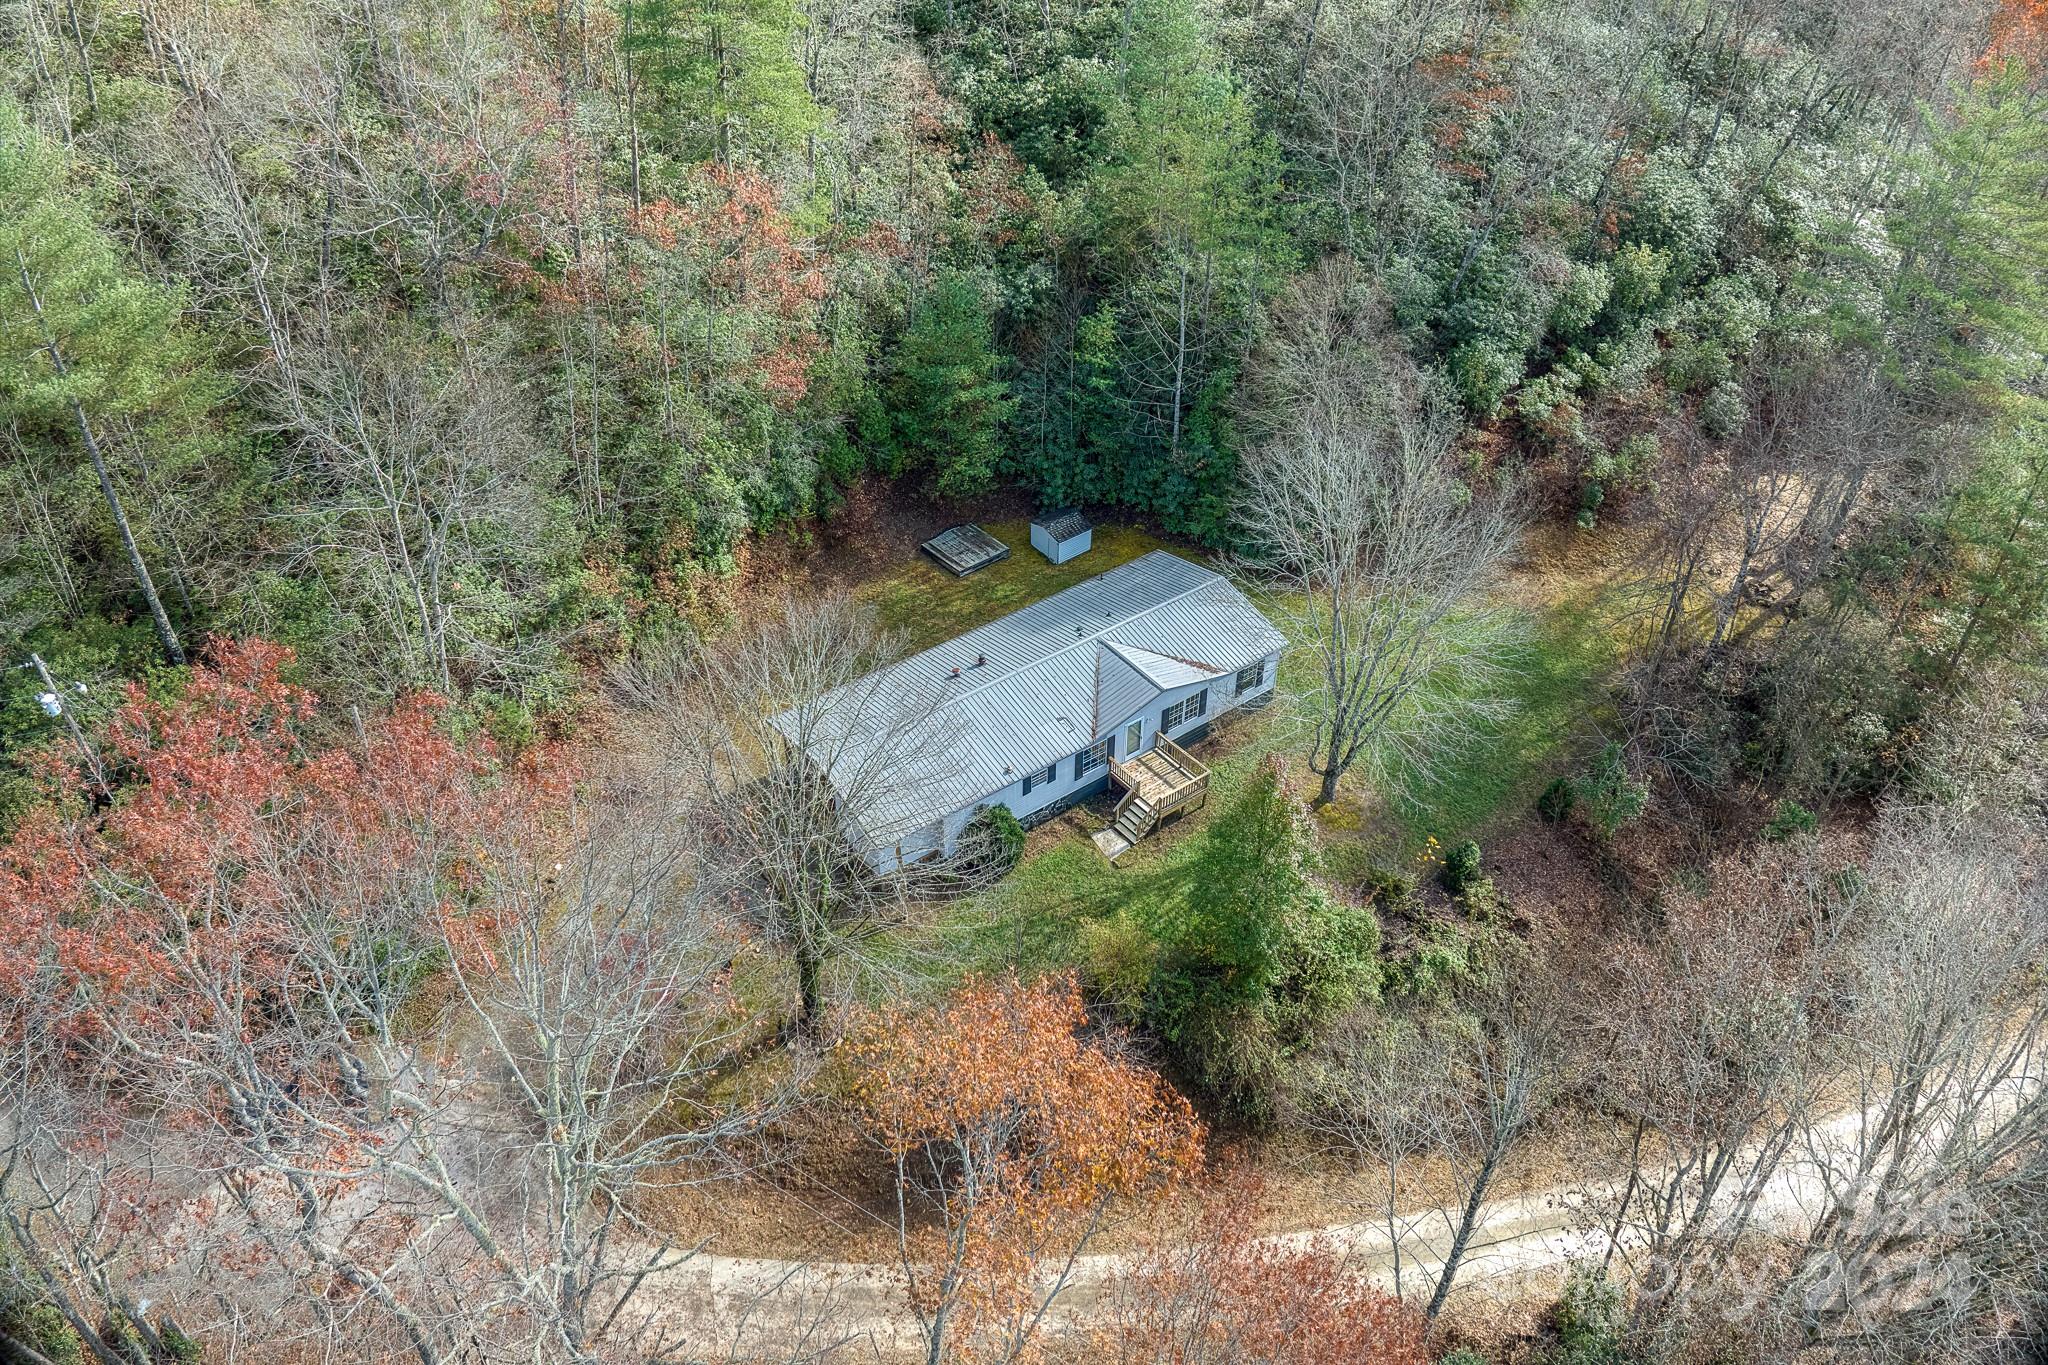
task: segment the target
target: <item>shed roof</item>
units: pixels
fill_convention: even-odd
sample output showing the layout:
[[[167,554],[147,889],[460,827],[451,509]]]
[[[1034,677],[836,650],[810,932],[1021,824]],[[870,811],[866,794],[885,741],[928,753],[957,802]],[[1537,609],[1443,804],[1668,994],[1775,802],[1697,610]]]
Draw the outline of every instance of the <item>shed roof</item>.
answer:
[[[1074,539],[1091,530],[1091,522],[1078,510],[1069,508],[1043,513],[1033,521],[1033,525],[1046,530],[1056,543],[1061,543]]]
[[[1064,758],[1107,733],[1160,692],[1234,672],[1280,649],[1285,637],[1223,576],[1166,551],[1155,551],[899,662],[775,719],[791,740],[831,750],[820,757],[838,782],[867,767],[863,732],[885,728],[872,714],[876,698],[888,698],[905,709],[897,714],[922,731],[923,744],[894,744],[898,752],[923,752],[925,770],[873,804],[866,833],[881,843],[1010,786],[1018,777]]]

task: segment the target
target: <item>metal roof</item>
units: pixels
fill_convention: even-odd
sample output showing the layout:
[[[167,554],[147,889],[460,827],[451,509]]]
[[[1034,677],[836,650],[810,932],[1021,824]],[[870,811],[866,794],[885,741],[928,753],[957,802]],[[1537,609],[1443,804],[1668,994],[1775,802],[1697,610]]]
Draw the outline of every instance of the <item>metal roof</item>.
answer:
[[[1077,537],[1091,530],[1091,522],[1076,509],[1062,509],[1042,514],[1032,524],[1047,531],[1056,543],[1062,543]]]
[[[899,753],[922,747],[923,772],[903,775],[902,790],[871,801],[867,833],[880,842],[971,804],[1080,749],[1111,730],[1161,691],[1238,671],[1282,647],[1285,637],[1222,575],[1166,551],[1155,551],[842,687],[801,709],[776,717],[775,724],[792,740],[832,750],[818,758],[835,772],[865,770],[862,735],[910,725],[921,731],[922,745],[891,744]],[[874,715],[878,697],[895,707],[894,720]]]

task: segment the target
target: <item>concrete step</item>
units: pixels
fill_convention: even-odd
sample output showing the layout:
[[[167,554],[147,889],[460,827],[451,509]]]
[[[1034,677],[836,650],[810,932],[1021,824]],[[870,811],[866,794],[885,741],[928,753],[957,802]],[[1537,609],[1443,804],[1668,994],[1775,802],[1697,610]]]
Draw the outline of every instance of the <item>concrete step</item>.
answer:
[[[1107,860],[1113,862],[1132,847],[1132,841],[1126,838],[1116,828],[1110,828],[1098,832],[1091,837],[1094,844],[1104,855]]]

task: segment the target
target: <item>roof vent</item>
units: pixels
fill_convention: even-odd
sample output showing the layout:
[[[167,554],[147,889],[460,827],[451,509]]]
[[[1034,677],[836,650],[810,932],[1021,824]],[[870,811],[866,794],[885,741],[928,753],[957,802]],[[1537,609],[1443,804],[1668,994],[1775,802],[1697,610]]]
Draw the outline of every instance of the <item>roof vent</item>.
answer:
[[[987,658],[985,654],[978,654],[976,660],[976,666],[981,667],[986,666],[988,662]]]

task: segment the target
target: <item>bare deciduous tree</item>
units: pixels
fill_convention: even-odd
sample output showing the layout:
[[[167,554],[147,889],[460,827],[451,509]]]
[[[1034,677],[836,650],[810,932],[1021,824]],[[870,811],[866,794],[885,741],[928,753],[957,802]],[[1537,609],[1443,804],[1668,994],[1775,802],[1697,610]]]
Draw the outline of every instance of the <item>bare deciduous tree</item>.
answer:
[[[1827,886],[1810,860],[1796,849],[1792,854],[1726,861],[1715,868],[1711,895],[1667,895],[1663,927],[1652,940],[1619,946],[1603,989],[1587,994],[1583,1051],[1601,1062],[1595,1096],[1630,1126],[1632,1161],[1622,1182],[1597,1198],[1607,1244],[1651,1284],[1650,1299],[1670,1299],[1722,1261],[1729,1233],[1752,1211],[1789,1143],[1793,1116],[1803,1111],[1824,1068],[1825,1015],[1834,966],[1822,916]]]
[[[1937,775],[1938,802],[1900,792],[1882,813],[1865,865],[1847,874],[1807,850],[1723,864],[1710,896],[1669,902],[1660,940],[1622,957],[1591,1045],[1606,1062],[1607,1099],[1634,1120],[1637,1158],[1624,1181],[1602,1189],[1611,1254],[1637,1275],[1636,1329],[1675,1342],[1692,1339],[1708,1314],[1738,1320],[1770,1351],[1847,1350],[1864,1359],[1907,1360],[1989,1339],[2040,1304],[2048,1235],[2048,1096],[2040,1073],[2048,1016],[2038,965],[2048,946],[2048,919],[2031,850],[2038,833],[2014,812],[2028,786],[2009,763],[1995,765],[1995,795],[1956,774]]]
[[[1296,1121],[1361,1173],[1382,1172],[1385,1180],[1374,1213],[1387,1232],[1394,1294],[1407,1298],[1411,1243],[1426,1216],[1414,1210],[1428,1201],[1405,1180],[1440,1137],[1440,1116],[1450,1088],[1450,1068],[1444,1051],[1413,1026],[1381,1017],[1375,1009],[1351,1013],[1329,1032],[1303,1070],[1307,1078],[1293,1097]]]
[[[1867,1358],[1920,1359],[1928,1349],[1961,1343],[2040,1302],[2048,1251],[2048,1094],[2041,1071],[2048,1039],[2048,996],[2039,969],[2048,948],[2048,905],[2029,867],[2029,832],[2005,811],[1898,804],[1885,814],[1869,873],[1870,887],[1854,908],[1860,923],[1846,986],[1857,1003],[1842,1061],[1844,1113],[1811,1107],[1798,1128],[1793,1158],[1818,1198],[1774,1305],[1801,1338],[1853,1346]]]
[[[622,669],[614,681],[650,727],[660,759],[688,776],[697,803],[688,827],[701,842],[700,869],[789,959],[795,979],[797,1033],[814,1038],[822,1021],[827,967],[836,960],[862,957],[866,944],[911,926],[923,904],[970,889],[983,871],[974,860],[942,857],[945,834],[935,815],[955,805],[944,795],[955,759],[943,690],[883,669],[901,653],[900,638],[877,627],[872,611],[839,596],[804,600],[788,598],[725,638]]]
[[[1487,1201],[1529,1130],[1565,1088],[1567,1070],[1560,996],[1547,968],[1533,958],[1515,968],[1516,984],[1471,998],[1471,1011],[1421,1028],[1362,1012],[1337,1029],[1319,1050],[1297,1102],[1300,1119],[1362,1170],[1385,1169],[1386,1183],[1375,1213],[1389,1236],[1396,1294],[1406,1294],[1408,1275],[1416,1274],[1427,1297],[1424,1313],[1432,1319],[1442,1310],[1464,1265],[1483,1248],[1481,1235]],[[1427,1158],[1440,1162],[1454,1199],[1439,1206],[1440,1191],[1404,1188],[1403,1166]],[[1422,1258],[1434,1251],[1434,1270]]]
[[[345,617],[358,622],[365,638],[364,658],[391,658],[393,675],[374,680],[379,693],[426,685],[450,693],[457,682],[516,688],[543,664],[552,641],[537,621],[548,535],[548,471],[523,401],[501,378],[497,354],[487,339],[459,336],[450,347],[405,343],[401,336],[363,334],[348,344],[304,343],[298,347],[294,414],[285,427],[306,456],[310,476],[307,505],[298,518],[295,567],[315,570]]]
[[[1341,778],[1363,759],[1381,779],[1425,782],[1471,739],[1473,728],[1506,717],[1512,705],[1502,694],[1506,662],[1518,638],[1516,616],[1491,596],[1518,536],[1508,493],[1477,494],[1456,475],[1452,455],[1460,425],[1449,408],[1424,390],[1408,362],[1363,340],[1374,312],[1346,271],[1331,268],[1312,278],[1281,319],[1283,334],[1267,349],[1265,387],[1293,417],[1247,458],[1236,518],[1246,568],[1266,582],[1315,662],[1317,679],[1300,699],[1314,730],[1309,765],[1321,778],[1319,804],[1335,800]]]

